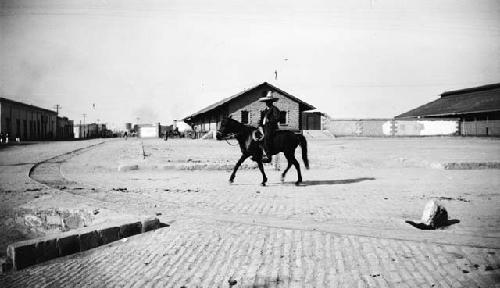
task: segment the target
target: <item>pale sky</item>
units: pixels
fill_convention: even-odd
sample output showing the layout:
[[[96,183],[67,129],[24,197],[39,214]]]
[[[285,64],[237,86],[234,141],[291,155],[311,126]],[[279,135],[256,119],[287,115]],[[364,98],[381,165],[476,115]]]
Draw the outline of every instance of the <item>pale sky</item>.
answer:
[[[59,103],[62,107],[61,113],[78,123],[86,112],[87,122],[100,120],[111,126],[119,126],[126,122],[159,122],[169,124],[219,100],[266,81],[306,101],[334,118],[389,118],[436,99],[444,91],[500,82],[500,1],[420,0],[411,1],[393,0],[325,1],[197,0],[193,1],[105,0],[12,1],[0,0],[0,96],[47,108]],[[278,80],[274,80],[274,70],[278,70]]]

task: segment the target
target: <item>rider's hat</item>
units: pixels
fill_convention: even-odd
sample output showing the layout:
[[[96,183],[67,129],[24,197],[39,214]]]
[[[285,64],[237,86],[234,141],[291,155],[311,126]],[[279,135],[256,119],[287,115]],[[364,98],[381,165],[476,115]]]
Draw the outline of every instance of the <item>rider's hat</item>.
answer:
[[[279,100],[279,98],[273,96],[273,95],[272,91],[268,91],[265,97],[263,97],[259,98],[259,101],[262,102],[275,102]]]

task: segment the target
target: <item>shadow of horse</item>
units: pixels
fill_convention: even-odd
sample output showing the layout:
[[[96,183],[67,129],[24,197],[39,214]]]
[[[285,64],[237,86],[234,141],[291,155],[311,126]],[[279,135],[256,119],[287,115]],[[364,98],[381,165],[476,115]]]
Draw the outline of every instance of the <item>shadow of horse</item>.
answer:
[[[325,185],[349,184],[358,183],[364,181],[370,180],[374,180],[377,178],[369,177],[362,177],[360,178],[351,179],[333,180],[306,180],[299,184],[299,186],[306,186]],[[287,182],[290,184],[294,184],[294,182]]]

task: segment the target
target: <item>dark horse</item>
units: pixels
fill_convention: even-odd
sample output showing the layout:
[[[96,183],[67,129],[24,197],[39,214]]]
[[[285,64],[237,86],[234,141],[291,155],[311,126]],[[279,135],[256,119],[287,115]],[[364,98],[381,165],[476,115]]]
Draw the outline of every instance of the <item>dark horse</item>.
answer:
[[[261,184],[265,187],[267,180],[263,167],[262,159],[263,153],[259,145],[260,143],[256,139],[256,134],[259,134],[259,129],[239,122],[230,118],[226,118],[221,121],[220,129],[217,132],[216,136],[217,140],[222,140],[234,136],[238,141],[242,154],[235,166],[229,180],[233,184],[235,175],[239,167],[248,157],[252,156],[252,160],[256,162],[263,176],[263,180]],[[309,169],[309,162],[307,156],[307,141],[303,135],[293,133],[292,131],[282,130],[277,130],[272,141],[272,156],[282,151],[288,161],[287,167],[281,175],[281,181],[283,182],[286,174],[293,164],[297,170],[298,178],[296,185],[302,183],[302,177],[299,164],[295,157],[295,150],[299,144],[302,149],[302,156],[306,169]]]

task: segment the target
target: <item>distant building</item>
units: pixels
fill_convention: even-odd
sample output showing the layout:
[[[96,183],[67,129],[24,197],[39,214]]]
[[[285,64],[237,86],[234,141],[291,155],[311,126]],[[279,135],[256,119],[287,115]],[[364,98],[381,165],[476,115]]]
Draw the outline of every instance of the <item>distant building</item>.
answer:
[[[431,119],[455,118],[459,120],[459,131],[460,135],[469,136],[500,136],[500,83],[477,87],[445,92],[441,94],[440,98],[436,100],[397,116],[396,119],[426,118]]]
[[[234,119],[246,124],[257,126],[262,113],[266,108],[266,104],[257,100],[267,94],[268,90],[272,92],[274,97],[280,98],[275,104],[281,111],[279,127],[282,130],[291,130],[298,131],[307,128],[307,124],[303,122],[303,115],[304,111],[315,109],[315,107],[266,82],[263,83],[217,102],[183,119],[185,123],[189,124],[196,132],[200,136],[207,132],[216,130],[222,119],[230,115]]]
[[[0,98],[0,132],[4,134],[8,134],[11,140],[18,138],[22,141],[29,140],[45,140],[66,139],[71,138],[72,122],[65,117],[57,117],[57,113],[54,111],[4,98]]]
[[[74,138],[73,129],[74,131],[73,127],[74,125],[73,120],[70,120],[66,117],[57,117],[57,139],[70,139]]]
[[[155,123],[157,124],[138,124],[134,125],[134,129],[139,137],[144,138],[158,138],[160,137],[160,133],[161,127],[160,123]]]
[[[73,130],[74,138],[79,139],[101,138],[110,137],[112,134],[112,132],[106,128],[106,124],[87,123],[89,124],[75,124]]]

